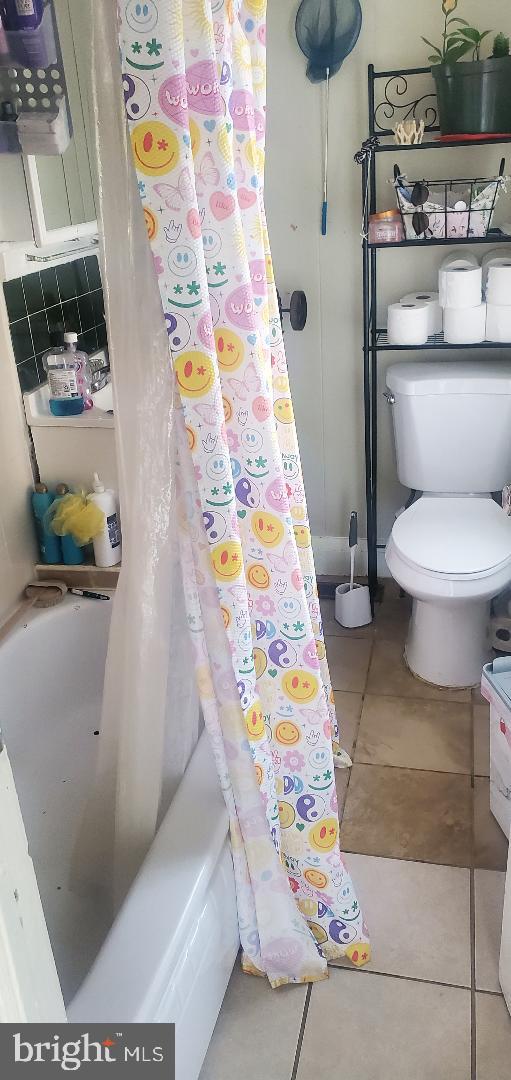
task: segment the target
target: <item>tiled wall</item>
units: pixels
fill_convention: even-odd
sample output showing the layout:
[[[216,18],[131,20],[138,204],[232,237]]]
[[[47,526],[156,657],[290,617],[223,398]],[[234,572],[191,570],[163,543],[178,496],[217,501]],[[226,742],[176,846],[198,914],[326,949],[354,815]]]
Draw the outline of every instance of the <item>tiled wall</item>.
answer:
[[[47,379],[42,362],[42,354],[53,345],[61,344],[64,331],[75,331],[79,337],[79,346],[90,354],[105,346],[107,341],[104,317],[103,293],[97,256],[93,255],[51,268],[44,269],[4,283],[4,291],[17,370],[22,392],[30,391]]]

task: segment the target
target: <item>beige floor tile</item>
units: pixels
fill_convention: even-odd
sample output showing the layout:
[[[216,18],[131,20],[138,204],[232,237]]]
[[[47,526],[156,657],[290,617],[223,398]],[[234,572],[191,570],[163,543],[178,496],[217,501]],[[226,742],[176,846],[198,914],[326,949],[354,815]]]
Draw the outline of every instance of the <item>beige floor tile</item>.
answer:
[[[374,625],[349,629],[340,625],[335,618],[335,600],[321,599],[321,610],[324,636],[335,636],[356,638],[372,638],[374,635]]]
[[[474,730],[474,772],[476,776],[489,776],[490,750],[489,704],[473,704]]]
[[[445,690],[430,685],[414,677],[407,668],[403,656],[403,651],[399,642],[383,641],[376,639],[374,645],[366,692],[377,695],[388,695],[396,697],[405,697],[423,700],[452,701],[465,703],[471,700],[469,690]]]
[[[355,639],[344,637],[326,637],[325,639],[331,679],[333,689],[357,693],[363,693],[365,689],[372,647],[372,640]]]
[[[466,776],[409,770],[356,763],[352,769],[341,831],[341,847],[345,851],[371,855],[460,866],[471,866],[472,848],[472,797],[470,777]]]
[[[503,998],[479,993],[476,997],[477,1069],[476,1080],[508,1080],[511,1068],[511,1018]]]
[[[355,761],[359,762],[433,771],[470,774],[472,761],[471,742],[471,706],[453,702],[420,701],[412,699],[365,695],[356,751]]]
[[[475,905],[476,927],[475,949],[476,967],[476,989],[500,993],[501,989],[498,977],[505,881],[506,873],[484,870],[475,870]]]
[[[296,1080],[342,1080],[470,1080],[470,991],[414,982],[362,972],[332,969],[330,980],[313,986]]]
[[[403,646],[407,638],[411,609],[411,601],[406,597],[402,599],[385,600],[383,604],[376,606],[374,624],[375,636],[380,639],[397,642]]]
[[[471,692],[472,700],[475,705],[487,704],[486,699],[482,695],[479,687],[474,687]]]
[[[339,819],[342,820],[351,771],[350,769],[336,769],[335,774]]]
[[[470,987],[471,971],[470,938],[470,871],[466,869],[350,854],[347,860],[370,933],[372,944],[372,960],[367,970],[419,979]]]
[[[248,1080],[290,1080],[305,1002],[306,986],[291,986],[272,991],[267,980],[243,974],[238,963],[232,976],[200,1076],[200,1080],[238,1080],[241,1076]]]
[[[489,779],[475,777],[475,783],[474,797],[474,863],[475,867],[491,870],[503,871],[507,869],[508,844],[504,834],[490,810],[489,795]]]
[[[341,742],[341,747],[352,757],[354,745],[357,737],[362,707],[363,698],[361,694],[338,691],[334,693],[337,716],[340,730]]]

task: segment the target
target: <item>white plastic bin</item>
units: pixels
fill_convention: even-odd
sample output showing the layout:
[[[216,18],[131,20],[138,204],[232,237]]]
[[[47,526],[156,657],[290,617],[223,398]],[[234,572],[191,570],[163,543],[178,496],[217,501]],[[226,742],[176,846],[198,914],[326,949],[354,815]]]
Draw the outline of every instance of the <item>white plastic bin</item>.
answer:
[[[481,688],[482,695],[490,703],[490,809],[508,839],[511,828],[511,700],[508,696],[511,686],[511,659],[506,658],[494,661],[484,667]]]

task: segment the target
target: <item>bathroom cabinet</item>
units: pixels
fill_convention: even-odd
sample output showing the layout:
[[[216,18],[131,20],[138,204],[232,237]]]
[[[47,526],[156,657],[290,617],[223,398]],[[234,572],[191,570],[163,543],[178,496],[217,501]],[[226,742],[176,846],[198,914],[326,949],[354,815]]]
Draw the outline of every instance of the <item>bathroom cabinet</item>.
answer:
[[[73,131],[71,142],[64,154],[56,156],[0,154],[0,245],[25,246],[33,255],[33,248],[42,249],[64,244],[69,241],[89,242],[97,234],[93,145],[94,130],[91,118],[91,0],[53,0],[62,52]],[[17,79],[23,78],[23,72],[18,70]],[[79,47],[82,42],[87,42],[87,49]]]
[[[363,357],[368,565],[369,584],[373,603],[378,590],[378,556],[387,546],[378,540],[378,481],[379,397],[382,353],[401,353],[436,352],[438,360],[448,353],[451,358],[460,357],[469,349],[496,350],[508,356],[511,345],[486,341],[480,344],[459,346],[446,343],[441,333],[432,337],[422,346],[397,346],[389,343],[386,330],[379,325],[378,314],[379,291],[386,276],[379,273],[379,257],[384,250],[393,253],[414,249],[426,261],[424,249],[450,247],[483,246],[484,251],[501,243],[511,244],[511,237],[498,231],[491,231],[483,238],[452,239],[434,238],[372,243],[369,239],[369,217],[377,212],[378,180],[377,162],[382,160],[388,164],[387,173],[392,174],[392,165],[405,152],[410,152],[410,172],[417,176],[424,175],[423,152],[464,149],[466,154],[478,146],[487,151],[487,172],[481,172],[481,162],[475,164],[473,175],[483,176],[498,175],[491,149],[511,141],[511,135],[439,139],[440,132],[436,97],[430,68],[420,68],[377,71],[369,64],[368,73],[368,138],[354,158],[362,167],[363,250]],[[419,145],[395,145],[392,127],[401,120],[425,121],[424,141]],[[469,167],[462,154],[462,170]]]

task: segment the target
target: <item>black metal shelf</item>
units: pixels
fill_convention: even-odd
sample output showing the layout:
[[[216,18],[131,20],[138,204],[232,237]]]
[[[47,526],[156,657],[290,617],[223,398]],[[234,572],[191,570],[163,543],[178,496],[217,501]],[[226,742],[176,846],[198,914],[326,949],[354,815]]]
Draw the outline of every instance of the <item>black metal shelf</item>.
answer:
[[[506,235],[496,231],[491,231],[484,237],[452,238],[431,238],[411,240],[405,240],[393,242],[368,243],[369,249],[374,250],[409,248],[419,249],[425,247],[479,245],[491,245],[503,243],[511,246],[511,235]]]
[[[377,163],[379,154],[400,154],[404,151],[452,149],[482,146],[488,147],[511,143],[511,134],[493,138],[484,136],[476,139],[436,139],[439,128],[436,95],[432,84],[430,67],[377,72],[371,64],[368,70],[368,138],[355,158],[362,168],[361,188],[363,212],[363,311],[364,401],[365,421],[364,434],[366,467],[365,482],[367,514],[368,578],[373,604],[378,590],[378,536],[377,514],[379,354],[383,352],[431,352],[449,351],[453,356],[469,350],[508,350],[511,344],[484,342],[479,344],[459,346],[446,343],[442,335],[437,335],[422,346],[409,347],[389,344],[386,330],[377,326],[378,288],[378,253],[383,250],[458,246],[511,244],[511,238],[494,231],[483,238],[407,240],[391,243],[370,244],[368,240],[369,218],[377,209]],[[412,119],[425,121],[425,142],[414,146],[396,145],[391,139],[393,135],[390,125]]]
[[[386,153],[393,152],[429,150],[450,149],[461,147],[467,148],[468,147],[493,145],[497,146],[511,142],[511,135],[503,135],[496,138],[481,136],[476,139],[468,139],[464,140],[458,139],[449,140],[447,139],[438,139],[430,141],[424,141],[419,144],[410,145],[404,144],[396,144],[395,142],[381,143],[375,147],[375,153]]]
[[[388,342],[387,333],[387,329],[377,329],[375,339],[371,345],[377,352],[386,351],[411,351],[452,350],[483,349],[502,349],[511,348],[511,343],[499,343],[487,341],[479,343],[471,343],[459,345],[445,342],[443,333],[437,334],[429,338],[427,343],[420,345],[396,345]]]

